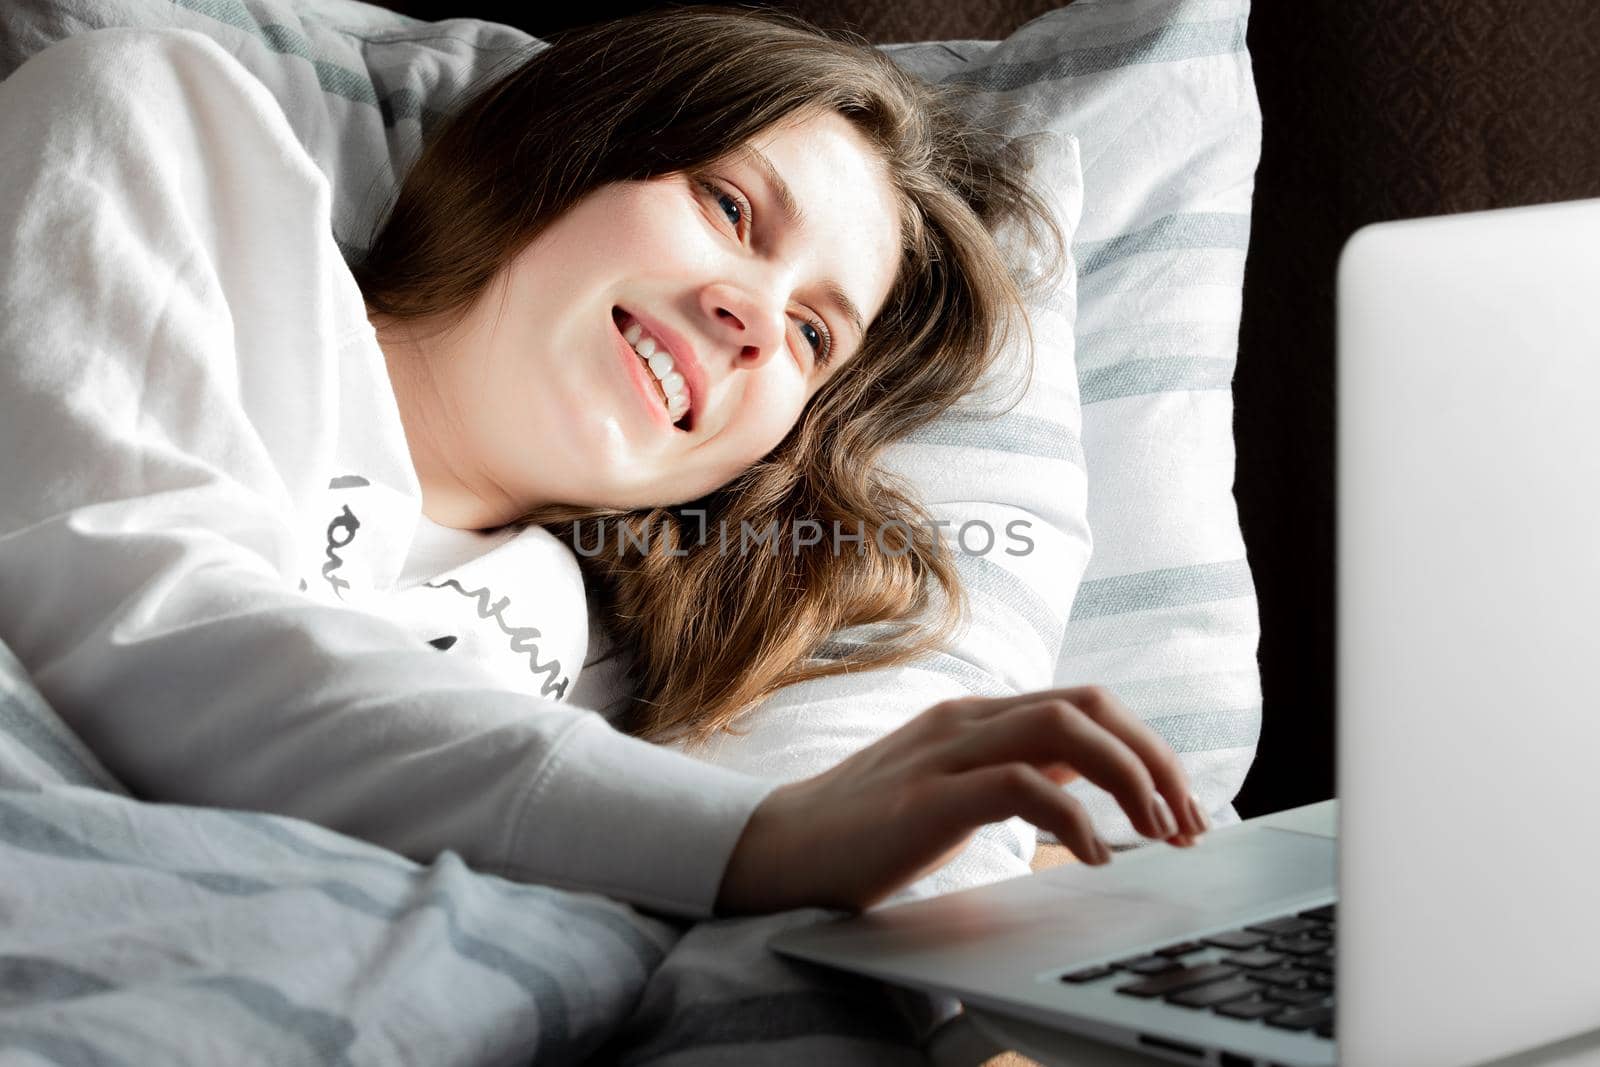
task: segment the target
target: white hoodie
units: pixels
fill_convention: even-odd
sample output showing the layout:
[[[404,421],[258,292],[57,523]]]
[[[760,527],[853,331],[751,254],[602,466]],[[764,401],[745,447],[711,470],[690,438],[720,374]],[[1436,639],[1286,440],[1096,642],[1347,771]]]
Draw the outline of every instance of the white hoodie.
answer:
[[[425,860],[451,849],[480,871],[611,896],[676,916],[709,918],[727,860],[753,809],[777,785],[617,733],[598,713],[565,704],[586,648],[582,587],[573,556],[544,530],[480,537],[481,552],[427,524],[388,375],[359,291],[330,233],[330,190],[269,92],[216,43],[193,31],[105,29],[70,38],[37,55],[0,85],[0,631],[46,698],[134,794],[151,800],[268,811],[301,817]]]

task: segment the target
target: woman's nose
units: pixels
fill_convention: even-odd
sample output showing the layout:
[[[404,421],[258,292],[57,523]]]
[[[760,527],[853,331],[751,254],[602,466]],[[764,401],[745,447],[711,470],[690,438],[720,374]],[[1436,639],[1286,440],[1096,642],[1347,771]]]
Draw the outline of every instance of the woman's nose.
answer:
[[[718,337],[735,350],[735,367],[754,371],[781,350],[786,341],[783,314],[776,309],[776,301],[767,296],[729,286],[708,287],[703,297]]]

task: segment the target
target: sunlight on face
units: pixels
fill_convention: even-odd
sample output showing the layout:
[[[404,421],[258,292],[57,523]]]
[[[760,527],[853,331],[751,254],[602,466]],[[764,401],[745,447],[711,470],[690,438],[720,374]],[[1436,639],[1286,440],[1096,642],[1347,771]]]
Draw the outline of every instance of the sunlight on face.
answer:
[[[863,339],[848,307],[870,325],[894,282],[900,237],[897,200],[871,147],[845,118],[828,112],[779,126],[753,139],[739,158],[696,177],[679,174],[600,187],[559,217],[513,262],[442,348],[395,376],[407,425],[429,516],[448,525],[478,527],[507,521],[544,502],[631,508],[685,502],[725,484],[775,447],[793,427],[807,402],[858,350]],[[675,425],[650,367],[625,341],[620,328],[635,320],[672,354],[668,383],[679,373],[693,402],[687,430]],[[801,217],[796,227],[782,206],[782,184]]]

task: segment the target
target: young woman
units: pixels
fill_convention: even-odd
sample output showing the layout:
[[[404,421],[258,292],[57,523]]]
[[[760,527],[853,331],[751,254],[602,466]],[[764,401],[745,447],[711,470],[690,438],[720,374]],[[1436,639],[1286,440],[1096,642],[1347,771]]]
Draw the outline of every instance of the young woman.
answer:
[[[763,695],[801,678],[907,660],[943,640],[961,605],[947,549],[874,465],[886,445],[927,422],[978,383],[998,352],[1019,293],[992,236],[998,225],[1050,223],[1016,172],[1017,152],[964,125],[954,101],[910,79],[873,50],[774,16],[685,9],[573,33],[482,89],[430,141],[353,271],[330,238],[328,186],[265,89],[215,43],[187,31],[102,30],[57,43],[0,85],[0,632],[48,700],[137,796],[294,814],[424,859],[450,848],[481,869],[699,918],[813,906],[863,909],[951,858],[978,826],[1020,814],[1095,863],[1110,857],[1063,784],[1081,773],[1116,796],[1140,832],[1184,846],[1206,828],[1175,754],[1110,694],[1096,687],[944,702],[821,776],[780,786],[703,763],[649,742],[715,733]],[[534,616],[583,608],[572,592],[580,563],[590,597],[632,656],[639,699],[615,731],[595,712],[567,705]],[[734,552],[696,530],[787,528],[801,519],[910,534],[886,551]],[[449,603],[535,669],[515,679],[458,654],[457,634],[435,635]],[[904,639],[828,667],[808,657],[839,626],[896,622]],[[649,551],[632,538],[584,538],[583,523],[600,517],[655,538]]]

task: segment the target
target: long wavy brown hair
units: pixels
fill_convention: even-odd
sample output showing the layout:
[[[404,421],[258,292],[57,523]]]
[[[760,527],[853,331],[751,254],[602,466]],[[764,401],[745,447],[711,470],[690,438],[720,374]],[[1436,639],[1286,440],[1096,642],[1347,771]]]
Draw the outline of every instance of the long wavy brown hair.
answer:
[[[572,30],[493,77],[429,137],[354,273],[370,309],[395,320],[435,321],[448,331],[507,265],[556,218],[603,184],[706,173],[772,127],[827,109],[849,120],[879,155],[901,208],[902,248],[893,287],[856,355],[813,397],[784,441],[734,480],[697,500],[632,511],[558,505],[540,507],[521,521],[544,526],[575,549],[591,599],[618,653],[628,655],[632,703],[610,711],[620,729],[653,741],[703,742],[776,690],[804,680],[908,662],[945,644],[967,615],[950,548],[912,492],[879,467],[883,453],[974,390],[1011,339],[1032,287],[1054,284],[1066,260],[1065,237],[1026,178],[1035,144],[994,134],[967,116],[964,88],[928,85],[854,34],[828,31],[785,13],[688,5]],[[1031,249],[1052,238],[1043,273],[1031,274],[1008,262],[995,241],[999,226],[1018,224]],[[843,628],[876,623],[873,638],[830,660],[817,654]],[[746,528],[756,537],[775,529],[784,545],[738,540]],[[815,534],[814,522],[827,534],[817,545],[792,549]]]

